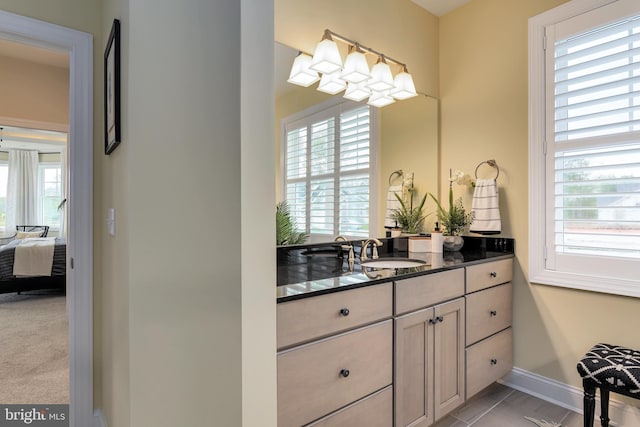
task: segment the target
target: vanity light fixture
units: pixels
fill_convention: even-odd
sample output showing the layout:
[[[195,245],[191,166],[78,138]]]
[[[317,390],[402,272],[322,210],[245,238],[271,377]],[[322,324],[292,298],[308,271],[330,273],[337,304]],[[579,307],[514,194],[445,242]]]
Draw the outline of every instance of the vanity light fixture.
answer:
[[[390,95],[389,96],[389,91],[380,91],[378,92],[373,92],[369,98],[367,104],[377,107],[382,107],[394,103],[395,99]]]
[[[349,48],[350,52],[346,58],[345,61],[341,76],[343,80],[347,81],[349,83],[360,83],[370,79],[371,77],[368,63],[364,54],[359,48],[358,42],[356,45]]]
[[[313,55],[312,62],[310,68],[323,74],[336,72],[342,68],[342,60],[337,45],[332,38],[332,33],[326,29],[322,39],[318,44]]]
[[[318,88],[319,91],[322,91],[333,95],[345,90],[346,86],[346,82],[341,78],[341,74],[339,70],[329,73],[324,73],[321,78]]]
[[[392,89],[394,86],[394,79],[390,68],[386,61],[385,62],[384,56],[380,56],[376,64],[372,67],[371,72],[371,79],[367,81],[367,85],[372,91],[379,92]]]
[[[332,94],[336,94],[346,89],[344,97],[356,101],[361,101],[368,97],[368,104],[379,107],[390,104],[398,100],[406,99],[417,95],[412,77],[408,72],[406,65],[379,52],[355,42],[326,29],[321,40],[318,44],[312,57],[301,51],[294,61],[288,82],[307,87],[319,80],[318,90]],[[343,64],[336,40],[348,45],[349,52]],[[369,70],[366,54],[377,56],[377,63]],[[394,77],[389,63],[399,66],[400,70]]]
[[[295,59],[287,82],[307,87],[321,79],[317,71],[310,69],[312,58],[311,56],[302,52],[299,52]]]
[[[371,91],[366,85],[366,81],[359,83],[348,83],[345,93],[342,97],[358,102],[363,100],[371,96]]]
[[[411,75],[407,71],[406,65],[404,66],[403,71],[397,74],[394,79],[394,87],[390,93],[395,99],[402,100],[410,98],[416,96],[417,94]]]

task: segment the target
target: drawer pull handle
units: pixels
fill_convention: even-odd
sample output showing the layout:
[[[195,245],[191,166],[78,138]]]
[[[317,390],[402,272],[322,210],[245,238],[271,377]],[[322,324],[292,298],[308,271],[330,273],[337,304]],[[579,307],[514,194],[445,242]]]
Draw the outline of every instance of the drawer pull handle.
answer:
[[[343,369],[340,371],[340,375],[345,378],[346,378],[350,375],[350,371],[347,369]]]
[[[349,315],[350,314],[350,310],[347,308],[343,308],[340,310],[340,314],[345,317]]]
[[[439,322],[443,322],[443,320],[444,320],[442,316],[439,316],[431,319],[429,319],[429,323],[431,324],[435,324]]]
[[[497,316],[497,311],[495,310],[491,310],[490,312],[490,316]]]
[[[490,275],[492,278],[496,278],[497,276],[497,272],[490,272]]]
[[[495,359],[491,359],[490,363],[492,364],[490,365],[496,365],[497,363],[497,359],[493,358]]]

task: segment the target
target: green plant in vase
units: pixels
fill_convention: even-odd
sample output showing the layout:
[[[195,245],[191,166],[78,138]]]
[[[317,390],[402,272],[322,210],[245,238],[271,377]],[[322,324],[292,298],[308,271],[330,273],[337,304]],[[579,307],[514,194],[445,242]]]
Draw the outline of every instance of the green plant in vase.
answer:
[[[410,201],[408,204],[395,192],[395,196],[400,203],[400,207],[394,211],[393,218],[404,233],[413,234],[421,233],[426,216],[423,211],[427,196],[427,193],[424,196],[416,207],[413,206],[413,193],[410,191]]]
[[[435,202],[437,206],[437,216],[443,233],[445,249],[450,250],[459,250],[463,244],[463,240],[461,236],[469,225],[472,223],[474,216],[473,212],[467,212],[464,207],[461,196],[454,202],[452,186],[453,181],[460,180],[460,172],[457,172],[453,178],[450,178],[450,185],[448,197],[449,209],[445,209],[436,197],[432,193],[428,193]],[[447,238],[447,236],[457,236],[457,238]]]

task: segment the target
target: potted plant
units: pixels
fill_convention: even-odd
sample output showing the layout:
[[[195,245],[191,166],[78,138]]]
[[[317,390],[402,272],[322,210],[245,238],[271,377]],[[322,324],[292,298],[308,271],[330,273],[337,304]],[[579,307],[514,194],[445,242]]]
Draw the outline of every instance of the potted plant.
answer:
[[[427,193],[416,207],[413,206],[413,193],[411,192],[409,197],[410,201],[408,205],[397,193],[394,193],[400,204],[400,207],[394,211],[393,218],[404,233],[411,234],[419,234],[422,230],[423,224],[426,217],[423,212],[423,208],[427,197]]]
[[[437,206],[437,217],[442,228],[443,236],[443,245],[446,250],[454,251],[462,248],[464,241],[461,235],[472,222],[474,217],[473,212],[466,212],[462,202],[462,198],[459,198],[454,202],[452,187],[453,181],[461,181],[460,171],[456,173],[449,181],[450,185],[448,199],[450,208],[446,210],[432,193],[428,193],[435,202]]]
[[[276,207],[276,245],[286,245],[301,244],[305,242],[308,236],[305,232],[298,231],[295,221],[290,212],[288,204],[286,201],[279,202]]]

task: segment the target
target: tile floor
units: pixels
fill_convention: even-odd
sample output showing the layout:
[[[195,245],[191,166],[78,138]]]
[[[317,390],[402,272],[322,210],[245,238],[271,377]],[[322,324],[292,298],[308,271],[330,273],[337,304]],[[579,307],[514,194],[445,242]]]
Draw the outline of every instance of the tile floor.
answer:
[[[582,415],[527,394],[496,383],[468,401],[465,405],[459,408],[438,422],[432,427],[537,427],[534,423],[524,418],[526,416],[541,420],[551,421],[561,423],[562,427],[583,427]]]

